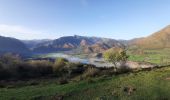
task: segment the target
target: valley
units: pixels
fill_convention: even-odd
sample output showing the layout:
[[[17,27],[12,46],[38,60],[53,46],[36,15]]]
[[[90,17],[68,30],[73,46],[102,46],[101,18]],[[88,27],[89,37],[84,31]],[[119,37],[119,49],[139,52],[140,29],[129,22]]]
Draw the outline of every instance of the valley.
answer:
[[[0,100],[170,100],[170,16],[170,0],[0,0]]]

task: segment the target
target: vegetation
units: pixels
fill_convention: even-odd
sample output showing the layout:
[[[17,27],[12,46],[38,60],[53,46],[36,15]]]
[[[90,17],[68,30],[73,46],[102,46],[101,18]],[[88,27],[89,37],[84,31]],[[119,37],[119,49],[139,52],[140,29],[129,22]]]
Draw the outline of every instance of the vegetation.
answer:
[[[108,61],[114,64],[114,67],[117,68],[117,65],[120,64],[121,64],[121,66],[126,63],[126,61],[128,57],[126,54],[126,51],[124,49],[120,48],[114,48],[107,50],[104,54],[104,58]]]
[[[147,62],[148,62],[161,65],[168,65],[170,64],[170,60],[169,56],[170,54],[169,50],[170,50],[169,48],[159,49],[146,49],[134,48],[130,47],[128,51],[127,52],[127,53],[129,56],[128,60],[134,61]]]
[[[53,62],[52,62],[45,60],[32,60],[24,61],[20,59],[21,58],[15,55],[10,54],[6,54],[0,57],[0,80],[16,79],[20,79],[35,78],[41,77],[48,76],[53,74],[53,69],[54,71],[53,64],[54,66]]]
[[[64,79],[64,78],[69,80],[80,75],[82,75],[83,78],[91,77],[95,77],[99,72],[103,73],[108,70],[109,73],[109,69],[107,68],[96,68],[96,67],[92,65],[88,65],[79,63],[72,63],[67,60],[63,58],[57,58],[56,61],[40,60],[31,60],[25,61],[21,60],[18,56],[16,56],[9,54],[7,54],[0,57],[0,80],[13,80],[13,79],[17,80],[28,79],[46,77],[51,78],[55,77],[61,79],[61,80]],[[114,74],[113,72],[112,74]],[[102,75],[101,73],[100,75]]]
[[[164,100],[170,99],[169,81],[170,79],[169,77],[170,69],[169,67],[159,68],[155,68],[150,71],[144,71],[144,69],[139,72],[139,71],[126,72],[121,70],[121,72],[117,71],[116,73],[113,69],[115,68],[97,68],[92,65],[83,64],[79,63],[73,63],[69,62],[65,59],[59,58],[54,61],[42,60],[32,60],[24,61],[17,56],[12,55],[8,54],[0,57],[0,100],[31,100],[89,100],[87,99],[99,100],[103,99],[110,100],[114,99],[115,100],[141,100],[145,99],[154,100]],[[116,61],[120,61],[126,62],[127,58],[126,52],[122,50],[122,51],[118,49],[117,54],[120,58]],[[113,53],[112,51],[108,53]]]
[[[170,83],[169,79],[170,68],[168,67],[164,67],[166,68],[154,69],[151,71],[145,71],[134,73],[129,73],[117,75],[109,76],[103,76],[92,78],[87,80],[83,80],[78,82],[71,81],[67,84],[62,85],[57,83],[57,79],[43,79],[26,81],[12,82],[7,82],[3,87],[1,81],[0,95],[0,99],[3,100],[9,100],[13,99],[22,100],[42,100],[40,99],[47,100],[52,100],[55,98],[61,98],[65,100],[90,100],[88,99],[99,100],[103,99],[110,100],[149,100],[166,100],[170,99]]]

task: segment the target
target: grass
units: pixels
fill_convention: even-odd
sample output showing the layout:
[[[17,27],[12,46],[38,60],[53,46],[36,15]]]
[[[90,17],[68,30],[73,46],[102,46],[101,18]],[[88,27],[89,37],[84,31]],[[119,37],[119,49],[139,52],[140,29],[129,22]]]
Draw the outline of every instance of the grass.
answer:
[[[148,49],[142,50],[143,52],[143,54],[133,53],[133,51],[137,51],[138,50],[129,49],[128,53],[129,57],[130,55],[129,60],[134,61],[143,61],[152,63],[161,65],[164,64],[168,64],[166,65],[170,64],[170,56],[169,58],[170,53],[169,51],[170,49],[166,48],[162,49]]]
[[[54,78],[52,81],[48,80],[40,81],[41,82],[37,85],[30,86],[28,85],[20,87],[6,88],[0,88],[0,100],[12,100],[10,99],[19,100],[32,100],[35,98],[42,97],[46,100],[49,100],[50,97],[55,95],[58,94],[63,95],[65,100],[102,100],[133,100],[166,100],[170,99],[170,68],[168,67],[164,67],[166,68],[154,69],[151,71],[144,71],[135,73],[131,73],[123,74],[115,76],[107,77],[102,77],[92,78],[91,81],[85,80],[78,82],[70,82],[69,84],[61,85],[60,85],[56,83]],[[135,88],[136,90],[137,91],[133,91],[131,95],[128,95],[128,93],[124,91],[124,88],[129,86]]]

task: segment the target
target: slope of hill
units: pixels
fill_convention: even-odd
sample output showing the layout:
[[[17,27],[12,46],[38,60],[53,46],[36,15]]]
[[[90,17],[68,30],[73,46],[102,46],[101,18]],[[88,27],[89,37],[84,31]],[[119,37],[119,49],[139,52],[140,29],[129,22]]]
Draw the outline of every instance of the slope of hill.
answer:
[[[48,43],[53,40],[47,39],[43,39],[41,40],[22,40],[22,41],[27,47],[31,49],[36,47],[38,45],[43,43],[46,44],[44,43]]]
[[[80,36],[74,35],[76,36],[70,36],[62,37],[58,39],[48,42],[44,43],[42,43],[36,46],[33,50],[34,52],[43,53],[47,52],[62,51],[66,51],[75,50],[73,49],[81,50],[78,48],[82,48],[82,50],[80,52],[83,50],[83,52],[89,53],[96,52],[102,52],[104,50],[108,49],[112,47],[121,47],[124,45],[120,43],[120,42],[113,39],[102,38],[92,37],[88,37]]]
[[[9,100],[13,99],[18,100],[169,100],[170,98],[170,83],[170,79],[169,75],[170,71],[170,67],[166,67],[164,68],[154,69],[150,71],[144,71],[140,72],[130,73],[120,75],[100,76],[102,77],[97,76],[94,78],[89,78],[86,80],[77,81],[81,79],[76,78],[78,79],[76,81],[72,81],[66,84],[62,85],[58,83],[57,84],[58,78],[47,79],[45,78],[42,79],[40,78],[36,80],[25,81],[21,81],[22,86],[19,86],[19,82],[12,82],[4,85],[7,87],[7,88],[0,88],[0,100]],[[35,85],[33,85],[29,83],[38,83]],[[9,87],[13,86],[12,87],[14,88],[8,88]],[[1,87],[3,86],[2,84]]]
[[[154,49],[169,48],[170,46],[170,26],[168,26],[163,29],[149,36],[148,37],[135,39],[130,41],[130,45],[136,45],[142,48]]]
[[[4,53],[8,52],[13,53],[25,54],[29,54],[30,52],[28,49],[21,41],[14,38],[4,37],[0,36],[0,52],[1,54]]]

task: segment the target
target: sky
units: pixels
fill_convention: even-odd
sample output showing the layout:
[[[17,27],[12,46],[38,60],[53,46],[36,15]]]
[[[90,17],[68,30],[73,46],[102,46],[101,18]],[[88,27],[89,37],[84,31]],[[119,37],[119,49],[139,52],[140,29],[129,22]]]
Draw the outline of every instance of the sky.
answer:
[[[165,27],[170,24],[170,0],[0,0],[0,35],[2,36],[13,37],[19,39],[23,39],[27,40],[34,39],[55,39],[64,36],[80,35],[83,36],[92,36],[109,38],[120,39],[129,39],[147,36]]]

